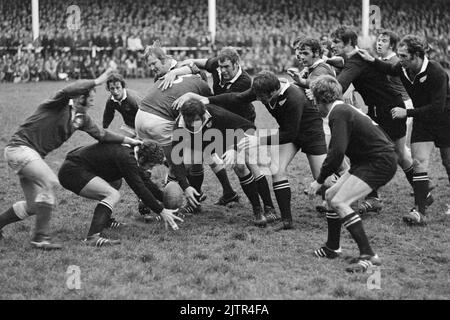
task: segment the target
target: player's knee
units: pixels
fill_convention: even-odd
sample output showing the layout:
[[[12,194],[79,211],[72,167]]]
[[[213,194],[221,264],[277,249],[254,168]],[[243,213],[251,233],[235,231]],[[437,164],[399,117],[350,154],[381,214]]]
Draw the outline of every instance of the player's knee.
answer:
[[[121,195],[119,191],[113,188],[110,188],[107,193],[105,197],[102,201],[104,201],[108,203],[113,207],[114,206],[119,202]]]
[[[331,208],[338,212],[340,212],[340,210],[344,204],[343,203],[343,202],[338,199],[335,198],[337,197],[332,197],[332,198],[328,200],[328,202]]]
[[[233,167],[234,172],[235,172],[238,177],[242,177],[249,173],[249,171],[245,164],[235,164]]]
[[[425,158],[415,158],[413,159],[413,163],[414,171],[417,172],[426,172],[428,169],[428,160]]]
[[[28,209],[28,206],[26,202],[27,201],[20,201],[13,204],[13,209],[16,216],[22,220],[23,220],[35,214]]]

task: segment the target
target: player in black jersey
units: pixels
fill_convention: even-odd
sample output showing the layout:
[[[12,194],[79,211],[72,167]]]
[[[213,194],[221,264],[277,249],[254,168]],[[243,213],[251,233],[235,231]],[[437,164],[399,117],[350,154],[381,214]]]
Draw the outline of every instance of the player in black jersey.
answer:
[[[336,54],[344,57],[345,63],[343,68],[337,77],[344,91],[352,84],[362,97],[365,103],[368,107],[368,114],[388,135],[395,145],[400,167],[404,170],[405,175],[409,183],[413,186],[413,173],[412,166],[413,164],[410,152],[406,147],[406,119],[393,119],[391,115],[391,110],[397,107],[401,108],[405,108],[401,93],[393,89],[385,74],[379,71],[372,65],[360,57],[355,49],[357,41],[357,34],[353,29],[347,26],[341,26],[334,31],[331,35],[332,41],[332,47]],[[381,208],[381,203],[378,198],[377,190],[373,190],[366,201],[368,205],[360,209],[379,211]]]
[[[411,135],[411,149],[414,162],[414,170],[413,185],[416,207],[404,215],[403,220],[410,224],[424,225],[426,209],[429,204],[429,181],[428,174],[429,158],[434,145],[440,149],[442,161],[450,181],[450,114],[449,110],[450,102],[450,89],[449,76],[438,62],[428,59],[425,53],[425,43],[419,36],[408,35],[401,40],[398,46],[398,54],[400,61],[395,65],[373,58],[366,50],[360,50],[360,55],[379,71],[390,75],[399,76],[409,96],[411,97],[414,109],[405,109],[395,108],[391,111],[393,119],[404,119],[408,117],[413,117],[413,127]]]
[[[120,199],[119,189],[123,178],[138,197],[153,211],[161,216],[165,223],[170,225],[175,231],[179,228],[174,220],[183,221],[174,214],[175,210],[164,209],[158,201],[162,202],[162,191],[154,184],[144,177],[144,171],[149,169],[158,164],[162,164],[164,157],[162,150],[155,144],[147,142],[138,149],[136,160],[133,148],[124,145],[100,143],[78,148],[69,152],[59,171],[58,176],[60,182],[63,187],[83,197],[99,201],[94,211],[92,222],[84,243],[97,247],[117,244],[121,241],[108,239],[101,234],[104,228],[111,227],[116,227],[120,224],[111,217],[113,209]]]
[[[351,208],[351,204],[390,181],[395,174],[397,166],[397,159],[393,144],[382,129],[373,120],[356,108],[342,102],[342,87],[334,77],[328,76],[321,76],[312,82],[311,86],[313,95],[322,115],[328,117],[331,134],[331,139],[327,156],[323,164],[318,177],[310,186],[309,194],[312,198],[321,187],[326,178],[338,170],[344,156],[348,156],[351,163],[350,169],[330,188],[326,192],[326,198],[330,207],[336,211],[327,213],[328,237],[326,244],[314,252],[317,257],[336,258],[340,253],[340,239],[341,223],[346,227],[359,247],[360,255],[353,263],[345,269],[349,272],[364,272],[370,267],[381,263],[379,258],[372,249],[366,236],[360,216]]]
[[[238,145],[240,149],[249,149],[261,145],[272,145],[278,148],[277,152],[272,152],[272,162],[271,167],[274,192],[279,206],[282,219],[282,224],[278,230],[293,229],[291,209],[291,191],[287,175],[287,167],[300,149],[306,154],[314,178],[318,176],[321,165],[326,156],[326,145],[322,122],[318,111],[307,98],[303,89],[291,84],[285,79],[279,80],[272,72],[261,72],[254,79],[251,89],[241,93],[229,93],[208,97],[200,97],[194,94],[188,94],[178,100],[193,98],[199,99],[205,104],[211,103],[223,106],[231,105],[259,100],[263,103],[271,115],[275,118],[279,125],[278,134],[267,136],[250,136],[243,139]]]

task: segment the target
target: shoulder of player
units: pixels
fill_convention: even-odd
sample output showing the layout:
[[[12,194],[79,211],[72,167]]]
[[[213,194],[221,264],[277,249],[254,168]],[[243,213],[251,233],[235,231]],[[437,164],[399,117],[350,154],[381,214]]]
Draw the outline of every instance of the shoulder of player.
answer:
[[[429,60],[428,65],[426,71],[427,74],[432,77],[443,78],[447,78],[448,75],[445,70],[439,62],[433,60]]]
[[[307,98],[304,89],[292,83],[291,83],[287,89],[281,94],[279,99],[277,101],[281,101],[285,99],[287,100],[285,101],[290,103],[293,102],[297,103],[300,102],[306,102]]]
[[[354,107],[348,104],[344,103],[340,103],[335,106],[331,111],[329,115],[330,120],[331,119],[342,119],[347,118],[352,115],[356,112],[358,112]]]

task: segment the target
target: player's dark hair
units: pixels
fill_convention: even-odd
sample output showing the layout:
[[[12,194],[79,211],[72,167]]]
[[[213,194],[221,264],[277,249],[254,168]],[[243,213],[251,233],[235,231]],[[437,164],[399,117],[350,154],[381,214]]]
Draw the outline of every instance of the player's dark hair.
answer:
[[[146,141],[145,143],[140,146],[139,147],[137,153],[137,157],[139,165],[146,163],[150,163],[152,166],[160,164],[163,164],[164,160],[164,153],[162,149],[159,145],[155,143],[150,141]]]
[[[227,60],[229,60],[232,64],[236,64],[239,63],[240,58],[238,53],[234,48],[230,47],[224,47],[218,54],[218,61],[223,62]]]
[[[328,75],[322,75],[317,78],[311,82],[310,87],[313,94],[317,103],[321,103],[326,104],[332,103],[342,98],[342,87],[339,83],[335,77]]]
[[[427,46],[426,42],[420,37],[415,35],[407,35],[400,40],[399,46],[406,46],[407,48],[408,53],[412,55],[416,55],[423,59],[425,55],[425,53]]]
[[[397,49],[397,45],[400,39],[399,38],[398,34],[390,30],[386,29],[379,30],[378,37],[382,35],[385,36],[389,37],[389,41],[390,45],[391,46],[393,51],[396,51]]]
[[[269,71],[263,71],[259,73],[258,73],[255,77],[252,84],[252,88],[254,91],[257,97],[262,95],[269,94],[275,91],[280,89],[280,84],[279,80],[276,76],[276,75]]]
[[[123,77],[123,76],[118,73],[112,73],[108,78],[106,82],[106,87],[109,91],[109,87],[110,83],[113,83],[120,82],[122,86],[122,88],[125,88],[125,81]]]
[[[332,39],[336,39],[340,40],[346,45],[351,44],[349,45],[356,46],[357,44],[357,40],[358,36],[357,34],[352,27],[343,25],[345,26],[343,26],[338,27],[335,31],[332,32],[331,37]]]
[[[180,112],[185,120],[190,123],[197,115],[201,117],[205,114],[206,110],[206,108],[204,104],[200,101],[195,99],[188,99],[183,105],[180,110]]]
[[[305,48],[305,47],[309,47],[314,54],[316,54],[321,55],[323,51],[320,43],[318,40],[310,37],[305,37],[307,38],[303,38],[297,43],[296,48],[300,49],[301,50]]]

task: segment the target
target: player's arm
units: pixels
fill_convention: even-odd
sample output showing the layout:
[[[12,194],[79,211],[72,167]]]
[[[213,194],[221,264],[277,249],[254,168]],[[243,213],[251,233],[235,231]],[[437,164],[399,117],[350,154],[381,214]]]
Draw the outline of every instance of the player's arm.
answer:
[[[362,61],[349,60],[345,63],[344,67],[340,73],[337,78],[342,87],[342,92],[345,92],[353,81],[359,76],[361,75],[364,70],[364,65],[361,63],[357,63]]]
[[[310,83],[314,80],[320,76],[325,75],[329,75],[335,77],[335,75],[331,69],[326,67],[322,65],[319,65],[314,69],[308,77],[309,78],[304,79],[300,78],[300,82],[298,82],[299,86],[308,89],[310,88]]]
[[[430,91],[431,100],[432,100],[430,104],[423,106],[414,106],[414,109],[407,109],[406,113],[408,117],[418,117],[418,118],[435,113],[439,113],[444,111],[446,106],[447,99],[450,95],[450,92],[448,92],[448,79],[446,75],[444,70],[439,70],[442,71],[438,73],[428,74],[427,79],[428,83],[428,87]]]
[[[194,63],[190,63],[192,64],[180,66],[179,64],[173,69],[168,72],[162,77],[161,76],[162,81],[161,82],[157,87],[164,91],[172,86],[176,78],[180,76],[192,74],[198,74],[200,73],[200,69]]]
[[[226,106],[229,106],[249,103],[255,101],[256,101],[256,95],[251,88],[243,92],[235,92],[225,93],[218,95],[209,97],[208,102],[209,103],[224,107],[229,110],[231,109]]]
[[[141,145],[142,141],[125,136],[102,128],[98,125],[87,115],[85,115],[85,120],[83,126],[79,129],[87,133],[100,142],[109,143],[117,143],[122,144],[122,143],[131,145],[132,146]]]
[[[202,58],[204,59],[187,59],[179,63],[179,66],[188,66],[192,64],[195,64],[198,68],[207,70],[206,69],[206,64],[208,59]]]
[[[328,150],[327,156],[322,165],[319,176],[316,180],[319,184],[323,184],[327,177],[338,171],[341,164],[344,158],[347,147],[350,139],[351,131],[347,117],[346,113],[341,113],[334,117],[330,118],[331,139]]]
[[[115,112],[115,108],[109,103],[110,99],[108,99],[107,103],[106,101],[105,109],[103,115],[103,127],[104,129],[108,128],[112,121],[113,121]]]
[[[323,60],[328,64],[333,67],[340,69],[342,69],[343,68],[345,63],[343,58],[339,56],[334,56],[330,58],[323,57]]]
[[[358,53],[361,57],[364,60],[374,65],[376,69],[383,73],[394,76],[399,76],[401,72],[401,67],[400,62],[393,64],[391,62],[387,61],[383,61],[372,56],[370,54],[366,49],[358,49]]]

